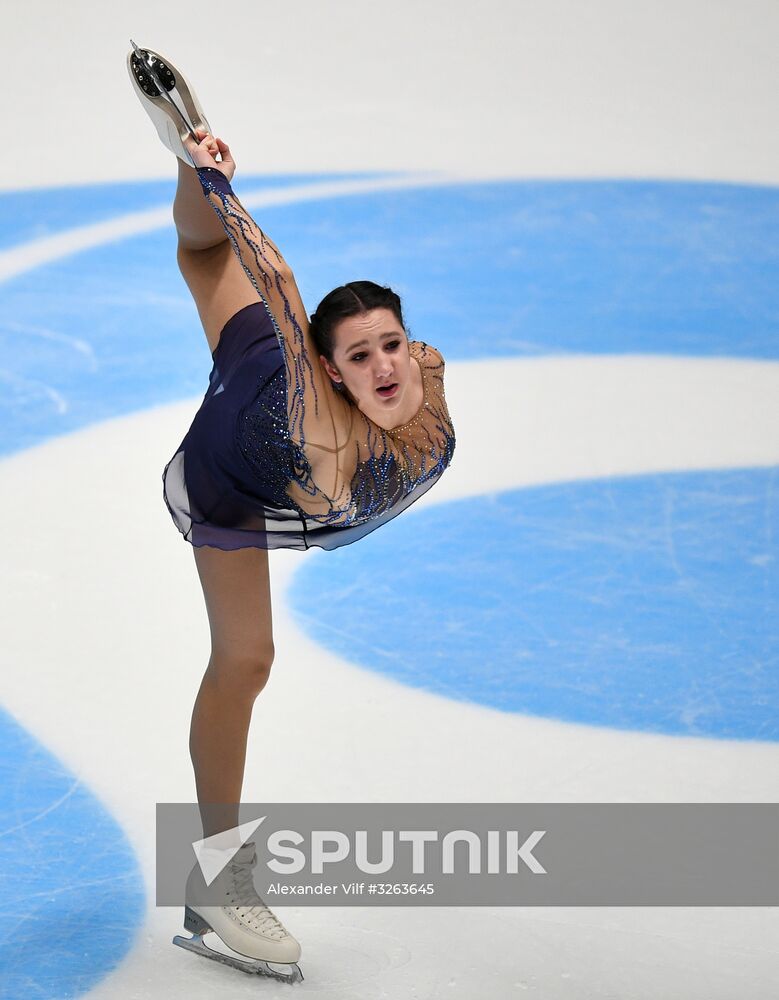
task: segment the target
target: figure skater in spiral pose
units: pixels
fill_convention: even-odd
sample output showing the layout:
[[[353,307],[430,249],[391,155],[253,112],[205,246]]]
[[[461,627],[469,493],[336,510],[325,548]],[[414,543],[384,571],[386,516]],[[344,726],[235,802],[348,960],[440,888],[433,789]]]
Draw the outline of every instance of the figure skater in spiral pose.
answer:
[[[163,496],[175,525],[192,547],[210,624],[211,653],[192,714],[190,747],[205,838],[237,827],[248,731],[254,701],[267,682],[274,656],[268,557],[270,548],[335,548],[357,540],[399,514],[432,486],[451,462],[456,439],[444,395],[444,359],[435,347],[408,338],[399,297],[389,288],[364,279],[331,290],[308,318],[291,269],[277,246],[247,212],[230,186],[237,167],[227,143],[214,135],[191,85],[169,59],[133,43],[126,61],[134,89],[165,145],[178,157],[178,186],[172,211],[178,235],[177,263],[194,299],[213,359],[208,388],[190,427],[163,472]],[[299,979],[300,945],[256,894],[251,882],[255,843],[242,844],[207,893],[198,864],[187,881],[184,923],[194,936],[173,941],[246,971]],[[247,961],[230,959],[204,945],[202,937],[211,930]],[[268,962],[288,967],[286,973],[273,969]]]

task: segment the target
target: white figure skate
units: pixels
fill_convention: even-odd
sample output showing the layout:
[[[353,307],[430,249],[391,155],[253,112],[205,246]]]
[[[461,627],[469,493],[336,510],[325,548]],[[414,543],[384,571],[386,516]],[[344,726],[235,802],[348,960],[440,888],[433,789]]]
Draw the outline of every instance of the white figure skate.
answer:
[[[196,167],[183,141],[187,136],[199,142],[194,130],[199,128],[211,133],[210,126],[194,91],[182,73],[168,60],[154,50],[140,48],[130,39],[133,49],[127,54],[127,67],[135,91],[166,147],[186,163]]]
[[[193,935],[190,939],[178,935],[173,938],[174,944],[250,974],[261,974],[289,983],[303,981],[303,975],[297,963],[301,953],[300,945],[258,895],[252,881],[252,870],[256,862],[255,843],[249,842],[238,850],[211,884],[207,887],[199,862],[192,870],[187,880],[184,925]],[[242,959],[214,949],[204,943],[202,937],[211,930]],[[222,905],[214,905],[214,900],[224,901]],[[273,968],[272,964],[287,967],[283,969]]]

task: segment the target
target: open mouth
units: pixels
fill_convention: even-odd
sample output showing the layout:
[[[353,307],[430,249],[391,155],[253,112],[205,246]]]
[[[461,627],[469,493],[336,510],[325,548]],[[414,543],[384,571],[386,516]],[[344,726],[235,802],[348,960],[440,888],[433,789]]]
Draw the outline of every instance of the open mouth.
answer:
[[[392,383],[390,386],[377,388],[377,392],[384,397],[389,397],[393,396],[396,392],[398,387],[398,383]]]

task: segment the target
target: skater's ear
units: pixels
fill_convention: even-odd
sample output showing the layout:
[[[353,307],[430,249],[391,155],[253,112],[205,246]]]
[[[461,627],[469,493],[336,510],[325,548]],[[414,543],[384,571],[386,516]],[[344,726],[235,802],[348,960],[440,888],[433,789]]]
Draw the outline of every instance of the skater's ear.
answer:
[[[339,372],[325,356],[320,354],[320,360],[327,374],[334,386],[338,391],[342,391],[343,387],[343,379]]]

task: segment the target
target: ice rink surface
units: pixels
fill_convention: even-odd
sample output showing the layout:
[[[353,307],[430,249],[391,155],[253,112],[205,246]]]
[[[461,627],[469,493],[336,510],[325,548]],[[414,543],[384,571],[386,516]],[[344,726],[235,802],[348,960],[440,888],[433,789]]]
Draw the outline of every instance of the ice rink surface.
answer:
[[[249,802],[776,802],[779,789],[779,525],[776,484],[779,459],[779,138],[777,120],[779,11],[774,3],[445,3],[149,4],[30,3],[7,9],[4,19],[5,155],[0,162],[0,330],[3,345],[0,462],[4,539],[0,818],[0,997],[132,999],[288,996],[290,987],[250,978],[172,947],[182,911],[154,905],[155,803],[195,797],[187,740],[192,705],[209,653],[208,624],[190,547],[178,536],[162,500],[160,476],[205,393],[211,358],[176,260],[171,210],[176,166],[134,97],[124,64],[131,37],[181,65],[239,165],[233,187],[291,262],[309,309],[334,285],[367,276],[399,290],[413,335],[442,349],[458,446],[450,470],[411,511],[352,547],[271,554],[276,663],[252,717],[243,798]],[[303,947],[301,993],[346,1000],[536,996],[549,1000],[769,1000],[779,987],[777,909],[733,907],[277,908]]]

